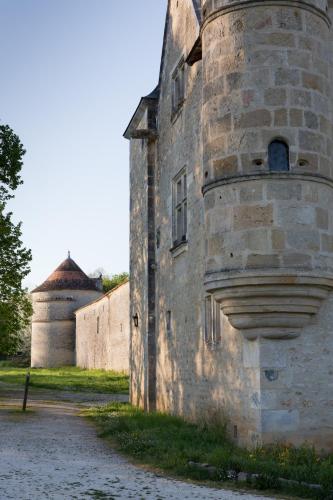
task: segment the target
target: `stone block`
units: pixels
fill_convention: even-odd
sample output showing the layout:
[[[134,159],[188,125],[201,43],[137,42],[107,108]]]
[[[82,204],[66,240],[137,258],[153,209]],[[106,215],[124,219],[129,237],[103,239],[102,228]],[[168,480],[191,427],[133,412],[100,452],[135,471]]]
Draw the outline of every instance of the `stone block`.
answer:
[[[283,126],[287,126],[288,124],[288,117],[287,110],[283,108],[275,111],[274,112],[274,126],[279,126],[277,127]]]
[[[282,181],[280,182],[272,182],[267,185],[267,199],[270,200],[276,199],[277,200],[301,200],[302,189],[300,184],[290,182]]]
[[[298,67],[304,69],[309,69],[311,61],[308,51],[299,51],[301,50],[296,51],[290,50],[292,51],[288,51],[288,63],[290,67]]]
[[[279,255],[265,254],[250,254],[247,259],[247,262],[246,267],[249,268],[276,268],[280,266],[280,264]]]
[[[290,98],[290,102],[291,106],[295,106],[305,108],[309,108],[311,107],[312,99],[311,93],[312,92],[298,89],[292,89],[291,91]]]
[[[252,67],[262,67],[266,66],[270,67],[274,67],[277,65],[283,65],[286,60],[286,56],[285,51],[281,50],[282,51],[267,49],[262,49],[260,50],[254,51],[251,55],[249,62]]]
[[[213,257],[222,253],[224,248],[225,243],[225,239],[224,235],[220,233],[217,233],[210,236],[208,240],[208,255],[209,257]]]
[[[260,366],[260,353],[259,342],[257,341],[250,341],[244,340],[243,345],[243,363],[245,368],[259,368]]]
[[[289,225],[295,226],[296,225],[304,225],[315,224],[315,212],[313,207],[309,206],[290,205],[288,206],[278,206],[278,221],[280,226]]]
[[[311,111],[306,111],[305,110],[304,115],[305,126],[310,129],[318,129],[319,125],[319,121],[317,115]]]
[[[296,9],[293,10],[281,8],[276,12],[276,24],[278,28],[284,30],[297,31],[301,31],[303,27],[302,18],[300,11]]]
[[[205,203],[205,210],[208,211],[214,208],[215,204],[215,192],[213,191],[211,191],[206,194],[204,199]]]
[[[241,72],[234,72],[226,75],[227,87],[228,92],[232,92],[233,91],[238,90],[244,87],[245,79],[245,74]]]
[[[312,132],[305,130],[299,130],[299,140],[300,148],[306,151],[310,151],[320,153],[325,153],[325,142],[323,137],[317,133]]]
[[[263,197],[263,187],[260,183],[255,183],[255,184],[248,186],[244,186],[240,188],[240,201],[241,203],[245,202],[262,201]]]
[[[273,207],[272,203],[267,205],[245,205],[234,207],[234,229],[237,230],[248,229],[258,227],[268,227],[272,225],[273,221]]]
[[[320,247],[320,240],[318,232],[315,230],[297,230],[293,230],[287,231],[286,235],[287,243],[289,247],[297,250],[313,251],[314,252],[319,251]]]
[[[203,87],[203,101],[206,102],[210,100],[211,98],[224,93],[224,79],[223,77],[219,77],[214,80],[210,82]]]
[[[248,112],[234,118],[234,126],[237,130],[237,128],[247,128],[267,126],[271,126],[271,113],[266,109],[259,109],[257,110]]]
[[[266,340],[261,342],[260,349],[260,356],[261,368],[266,369],[270,369],[279,370],[287,367],[288,354],[286,349],[285,344],[278,344],[271,340]]]
[[[210,137],[214,139],[215,138],[220,136],[230,131],[231,129],[231,114],[229,113],[225,115],[214,119],[214,120],[210,126]]]
[[[252,409],[266,410],[275,409],[277,405],[277,393],[273,391],[269,391],[265,390],[266,391],[254,392],[251,396],[250,401],[250,405]]]
[[[319,227],[321,229],[328,230],[328,211],[325,209],[319,207],[317,208],[316,209],[316,221],[317,227]]]
[[[322,234],[321,237],[321,248],[323,252],[329,253],[333,253],[333,236],[326,234]]]
[[[299,414],[299,410],[263,410],[261,415],[262,417],[262,432],[275,432],[280,434],[286,432],[291,432],[296,431],[299,427],[300,421]]]
[[[256,37],[258,39],[258,43],[270,45],[271,46],[286,47],[288,48],[295,47],[295,38],[293,34],[282,32],[268,33],[267,35],[266,33]]]
[[[293,252],[289,252],[289,253],[283,255],[283,263],[284,267],[297,268],[311,268],[312,266],[312,260],[310,255],[302,253]]]
[[[332,127],[329,121],[324,116],[320,116],[320,131],[325,134],[327,135],[331,134],[332,128]]]
[[[284,67],[280,68],[278,68],[275,72],[275,84],[278,86],[290,85],[295,86],[299,85],[300,81],[300,71],[297,69],[291,69]]]
[[[271,233],[272,245],[273,250],[284,250],[285,248],[285,234],[283,230],[277,229],[273,229]]]
[[[286,105],[287,96],[286,91],[286,89],[282,88],[270,88],[265,91],[264,97],[265,101],[265,105],[270,106],[282,106]]]
[[[320,76],[306,72],[303,72],[302,78],[303,84],[304,87],[310,89],[315,90],[322,93],[323,91],[323,78]]]
[[[294,127],[298,127],[302,126],[303,122],[303,111],[299,109],[291,108],[289,111],[289,118],[290,126]]]
[[[245,233],[243,240],[243,244],[245,248],[251,251],[262,252],[267,252],[269,248],[269,235],[267,229],[255,229],[257,230],[252,230]]]
[[[238,160],[237,156],[233,155],[226,158],[215,160],[213,162],[213,167],[214,177],[217,178],[234,175],[237,173],[238,169]]]

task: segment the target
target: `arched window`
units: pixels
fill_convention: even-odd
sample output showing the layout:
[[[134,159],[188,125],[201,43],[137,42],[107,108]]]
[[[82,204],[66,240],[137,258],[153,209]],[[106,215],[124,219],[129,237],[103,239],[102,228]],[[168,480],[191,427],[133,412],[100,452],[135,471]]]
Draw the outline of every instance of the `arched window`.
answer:
[[[289,171],[290,167],[289,162],[289,147],[284,141],[280,140],[275,140],[270,143],[268,150],[269,170],[274,171]]]

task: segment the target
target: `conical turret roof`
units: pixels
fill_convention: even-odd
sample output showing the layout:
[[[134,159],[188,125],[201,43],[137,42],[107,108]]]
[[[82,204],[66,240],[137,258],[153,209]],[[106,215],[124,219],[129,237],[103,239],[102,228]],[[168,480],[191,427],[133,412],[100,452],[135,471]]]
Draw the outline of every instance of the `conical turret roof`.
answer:
[[[32,293],[39,292],[43,292],[55,290],[98,290],[96,280],[88,277],[69,255],[67,259],[63,261],[47,279],[45,282],[32,291]]]

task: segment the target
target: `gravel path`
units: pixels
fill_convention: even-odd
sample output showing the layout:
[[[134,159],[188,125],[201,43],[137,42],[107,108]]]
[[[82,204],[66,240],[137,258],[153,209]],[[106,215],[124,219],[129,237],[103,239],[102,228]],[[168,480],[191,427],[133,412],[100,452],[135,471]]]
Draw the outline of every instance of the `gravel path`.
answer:
[[[32,395],[30,410],[25,414],[11,406],[17,402],[4,397],[4,387],[0,387],[0,499],[38,500],[49,499],[55,500],[72,499],[156,499],[187,499],[191,500],[200,499],[261,499],[268,498],[209,488],[165,478],[145,471],[130,464],[111,449],[108,444],[96,436],[96,429],[78,414],[78,408],[87,403],[87,395],[82,402],[82,396],[72,394],[72,400],[67,402],[55,401],[60,396],[53,391],[53,400],[44,404],[41,398],[41,393]]]

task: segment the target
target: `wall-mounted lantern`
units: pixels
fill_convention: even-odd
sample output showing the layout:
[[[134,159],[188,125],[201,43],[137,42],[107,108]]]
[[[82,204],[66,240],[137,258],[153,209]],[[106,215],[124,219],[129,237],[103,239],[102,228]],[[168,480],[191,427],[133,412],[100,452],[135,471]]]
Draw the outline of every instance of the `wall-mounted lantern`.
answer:
[[[132,318],[134,323],[134,326],[137,327],[139,326],[139,320],[137,312]]]

